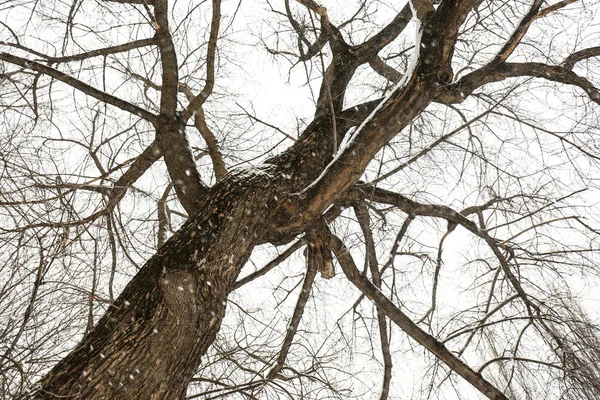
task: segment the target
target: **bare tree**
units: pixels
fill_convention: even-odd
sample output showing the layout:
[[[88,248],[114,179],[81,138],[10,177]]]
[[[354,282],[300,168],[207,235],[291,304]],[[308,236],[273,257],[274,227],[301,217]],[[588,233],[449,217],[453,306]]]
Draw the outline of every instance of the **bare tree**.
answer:
[[[149,399],[278,398],[451,398],[530,399],[538,398],[597,399],[600,395],[600,335],[591,290],[598,283],[599,217],[597,210],[600,58],[599,1],[579,0],[545,1],[441,0],[323,2],[309,0],[245,3],[104,0],[93,2],[7,2],[2,9],[0,180],[0,322],[0,391],[13,398]]]

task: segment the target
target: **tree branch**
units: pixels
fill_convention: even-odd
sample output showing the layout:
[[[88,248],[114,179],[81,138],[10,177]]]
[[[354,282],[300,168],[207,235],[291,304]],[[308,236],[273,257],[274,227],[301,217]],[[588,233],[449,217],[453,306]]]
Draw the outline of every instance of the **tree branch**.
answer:
[[[158,226],[157,241],[157,248],[162,247],[168,238],[167,236],[170,223],[170,219],[168,210],[168,206],[167,202],[169,194],[172,188],[172,184],[169,184],[164,191],[163,194],[157,203]]]
[[[124,195],[126,190],[138,179],[158,160],[162,157],[162,153],[156,141],[155,141],[147,147],[135,160],[128,169],[113,185],[113,190],[109,196],[110,200],[120,198]]]
[[[369,62],[369,64],[373,70],[391,82],[397,82],[401,79],[403,75],[395,69],[387,64],[378,56],[374,56]]]
[[[367,62],[375,56],[402,33],[412,18],[412,13],[410,5],[407,3],[391,22],[377,33],[362,44],[358,46],[355,51],[355,55],[359,62],[362,63]]]
[[[308,266],[300,294],[297,301],[293,314],[288,326],[284,340],[275,365],[268,373],[267,379],[271,379],[281,372],[284,365],[290,348],[302,317],[306,303],[310,295],[311,288],[315,278],[317,270],[317,265],[314,263],[307,263]]]
[[[155,124],[157,123],[157,116],[154,114],[131,103],[106,93],[88,84],[55,69],[40,63],[16,56],[7,53],[1,52],[0,59],[9,63],[41,73],[56,79],[98,100],[128,112]]]
[[[119,45],[98,49],[72,55],[60,57],[55,57],[44,54],[17,43],[11,43],[0,41],[0,45],[4,45],[20,49],[28,52],[41,58],[46,62],[51,64],[64,63],[83,60],[98,56],[105,56],[125,52],[139,48],[153,45],[157,42],[155,38],[146,38]]]
[[[343,147],[315,181],[298,194],[304,201],[292,201],[298,208],[297,212],[302,213],[307,220],[314,219],[332,202],[357,180],[376,153],[423,110],[435,97],[441,86],[451,79],[451,60],[459,29],[469,12],[477,4],[477,0],[443,1],[432,17],[427,19],[419,42],[415,45],[420,49],[422,43],[426,43],[425,48],[415,53],[413,63],[415,71],[407,71],[404,78],[388,96],[349,138],[346,146]],[[438,42],[435,46],[428,44]]]
[[[575,64],[583,60],[594,57],[600,57],[600,46],[596,46],[598,47],[594,47],[580,50],[571,54],[564,60],[562,64],[565,69],[570,70],[574,68]]]
[[[378,290],[381,290],[382,284],[381,273],[379,269],[379,264],[375,248],[375,243],[370,225],[370,216],[367,207],[363,201],[358,201],[353,207],[365,240],[365,244],[367,257],[367,261],[371,274],[373,283]],[[392,368],[393,364],[390,349],[390,342],[388,333],[385,313],[377,305],[377,312],[379,335],[382,348],[382,354],[384,362],[384,374],[381,393],[380,400],[386,400],[389,394],[390,384],[392,376]]]
[[[532,5],[529,11],[523,18],[507,42],[491,62],[491,64],[495,64],[503,62],[509,57],[525,35],[531,24],[535,19],[536,16],[544,1],[545,0],[534,0]]]
[[[259,277],[264,275],[280,264],[288,258],[295,252],[303,246],[305,245],[305,241],[301,238],[296,241],[280,254],[262,268],[252,273],[245,277],[238,280],[235,284],[233,290],[235,290],[244,285],[254,280]]]
[[[575,2],[579,0],[563,0],[546,8],[541,10],[536,16],[535,18],[537,19],[545,16],[557,10]]]
[[[456,211],[449,207],[441,205],[419,203],[399,194],[383,189],[375,187],[371,187],[363,191],[364,195],[375,201],[395,205],[403,211],[410,215],[414,215],[429,216],[446,219],[448,222],[460,225],[485,241],[494,254],[500,264],[504,274],[523,301],[530,313],[532,309],[539,310],[538,306],[534,304],[513,272],[507,259],[499,249],[509,250],[508,246],[489,235],[487,231],[481,229],[464,215]]]
[[[207,146],[209,155],[211,159],[215,175],[216,181],[220,181],[227,173],[227,171],[219,145],[215,135],[207,125],[202,104],[199,104],[194,115],[194,125],[204,140]],[[190,88],[184,85],[180,85],[180,89],[186,96],[190,103],[199,97],[194,96]]]
[[[182,118],[184,123],[196,113],[210,95],[213,89],[215,80],[215,59],[220,21],[221,16],[220,11],[221,0],[213,0],[211,26],[208,44],[207,48],[206,67],[207,68],[205,85],[201,92],[194,98],[190,102],[182,114]]]
[[[173,41],[169,28],[168,5],[166,0],[155,0],[155,7],[156,29],[157,43],[161,59],[162,75],[160,109],[161,115],[174,118],[177,108],[178,78],[178,69],[177,58]]]
[[[422,21],[431,13],[435,12],[433,5],[432,0],[409,0],[408,4],[410,5],[416,18]]]
[[[333,235],[329,235],[328,242],[348,279],[377,306],[399,327],[409,336],[433,354],[453,371],[462,377],[487,397],[494,400],[509,400],[506,396],[483,377],[449,351],[440,341],[420,328],[365,277],[360,272],[356,266],[349,252],[340,239]]]
[[[161,58],[162,76],[160,107],[160,118],[157,125],[157,140],[162,150],[169,174],[180,202],[188,214],[192,215],[196,213],[207,191],[206,187],[202,182],[192,153],[187,140],[185,132],[185,120],[181,114],[177,114],[179,81],[177,57],[169,26],[168,7],[168,0],[155,0],[154,5],[158,43]]]
[[[564,66],[553,66],[541,63],[531,63],[502,63],[483,67],[465,76],[457,82],[449,86],[449,91],[440,93],[438,98],[441,102],[454,103],[461,102],[476,89],[486,84],[501,81],[508,78],[512,78],[528,76],[566,84],[576,86],[584,90],[593,101],[600,105],[600,91],[587,79],[576,74],[568,68],[568,64]],[[575,58],[564,60],[574,63],[583,59],[599,55],[600,51],[596,48],[592,48],[577,52]]]

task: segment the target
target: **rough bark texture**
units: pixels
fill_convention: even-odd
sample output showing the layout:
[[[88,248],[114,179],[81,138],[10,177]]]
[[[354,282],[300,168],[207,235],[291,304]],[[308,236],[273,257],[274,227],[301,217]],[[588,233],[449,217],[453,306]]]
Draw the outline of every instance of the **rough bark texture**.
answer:
[[[265,192],[260,190],[271,178],[265,174],[253,175],[231,175],[212,190],[210,198],[196,215],[146,263],[95,327],[69,356],[62,360],[42,382],[35,398],[54,398],[61,396],[89,399],[112,399],[116,398],[145,399],[183,398],[189,381],[205,352],[216,336],[225,312],[227,294],[231,291],[236,278],[257,241],[259,224],[264,215],[254,211],[257,204],[266,204]]]

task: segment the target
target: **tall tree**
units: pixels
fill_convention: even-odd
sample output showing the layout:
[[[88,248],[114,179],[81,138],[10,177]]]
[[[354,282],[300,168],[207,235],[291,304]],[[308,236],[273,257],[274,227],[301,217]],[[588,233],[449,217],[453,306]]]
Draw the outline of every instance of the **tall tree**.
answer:
[[[600,340],[593,302],[578,302],[598,280],[598,214],[592,202],[598,187],[599,56],[598,1],[420,0],[395,3],[368,1],[317,4],[312,0],[240,3],[125,0],[75,1],[71,3],[9,2],[2,11],[2,135],[0,144],[2,260],[0,294],[2,390],[9,396],[42,399],[328,398],[411,396],[451,398],[452,391],[496,399],[539,397],[593,399],[600,397]],[[272,97],[268,85],[288,64],[287,85]],[[290,100],[299,105],[295,120],[277,115]],[[275,257],[262,268],[251,269],[271,254]],[[252,96],[252,84],[266,85]],[[365,257],[362,272],[354,259]]]

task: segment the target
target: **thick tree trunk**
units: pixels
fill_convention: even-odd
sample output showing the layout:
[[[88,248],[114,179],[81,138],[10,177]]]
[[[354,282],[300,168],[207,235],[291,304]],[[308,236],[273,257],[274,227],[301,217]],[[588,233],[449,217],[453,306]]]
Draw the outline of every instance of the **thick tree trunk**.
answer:
[[[242,267],[247,260],[258,236],[254,230],[261,217],[259,204],[265,201],[265,191],[258,191],[251,181],[267,188],[268,175],[253,177],[244,177],[245,191],[236,186],[236,180],[241,180],[241,176],[232,176],[216,187],[200,213],[193,218],[150,259],[128,285],[90,334],[41,381],[38,389],[30,398],[42,399],[65,398],[94,399],[180,399],[185,397],[187,386],[205,352],[216,336],[225,312],[227,298]]]

